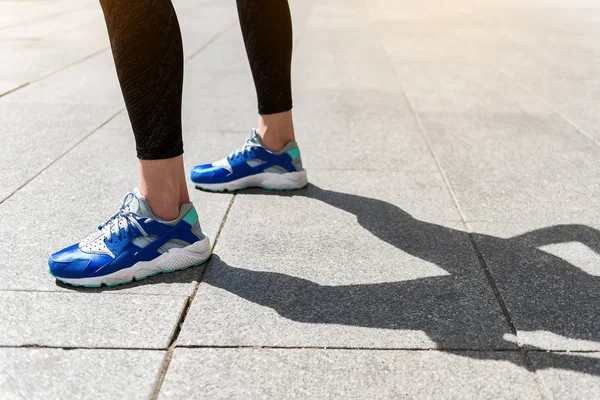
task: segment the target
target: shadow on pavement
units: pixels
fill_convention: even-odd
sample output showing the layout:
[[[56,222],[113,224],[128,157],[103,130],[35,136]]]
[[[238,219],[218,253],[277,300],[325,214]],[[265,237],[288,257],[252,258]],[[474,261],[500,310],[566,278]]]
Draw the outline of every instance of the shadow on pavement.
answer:
[[[215,256],[203,282],[228,291],[252,302],[271,308],[284,317],[298,322],[423,331],[442,349],[472,348],[507,348],[504,335],[510,332],[507,323],[502,337],[495,337],[489,332],[498,332],[498,316],[504,321],[498,305],[492,307],[475,292],[476,282],[485,279],[481,269],[467,233],[416,219],[398,207],[381,200],[322,189],[312,184],[302,191],[272,194],[280,196],[303,196],[315,199],[355,215],[360,225],[378,238],[409,254],[437,265],[451,275],[387,283],[329,286],[281,273],[256,271],[230,266]],[[507,239],[476,233],[472,236],[505,300],[510,315],[519,332],[545,331],[570,339],[600,342],[600,278],[586,273],[563,259],[538,249],[542,246],[555,243],[580,242],[600,254],[600,232],[584,225],[556,225]],[[546,354],[538,367],[570,369],[600,376],[600,359],[565,353]],[[265,194],[265,191],[249,190],[239,195]],[[485,357],[492,352],[477,352],[477,357]],[[497,359],[502,352],[494,352],[493,358]]]
[[[472,244],[473,239],[502,295],[511,318],[519,332],[544,331],[570,339],[600,342],[600,278],[586,273],[563,259],[538,249],[544,245],[578,241],[600,254],[600,232],[585,225],[559,225],[533,231],[507,239],[475,233],[471,237],[465,232],[416,219],[398,207],[381,200],[322,189],[312,184],[305,189],[294,192],[271,192],[248,190],[237,195],[302,196],[315,199],[355,215],[360,225],[378,238],[413,256],[434,263],[451,275],[420,278],[407,281],[367,284],[329,286],[281,273],[249,270],[228,265],[217,256],[213,256],[210,269],[202,282],[228,291],[247,300],[273,309],[284,318],[306,323],[347,325],[364,327],[423,331],[441,350],[516,349],[504,336],[512,333],[496,302],[482,301],[481,281],[488,285]],[[583,353],[548,353],[535,365],[539,368],[559,368],[600,375],[600,358],[585,357]],[[186,282],[200,279],[202,268],[193,271],[154,277],[136,284],[149,284],[161,282]],[[486,358],[514,360],[510,353],[499,351],[463,352],[475,358]],[[96,289],[91,291],[114,290],[118,288]]]

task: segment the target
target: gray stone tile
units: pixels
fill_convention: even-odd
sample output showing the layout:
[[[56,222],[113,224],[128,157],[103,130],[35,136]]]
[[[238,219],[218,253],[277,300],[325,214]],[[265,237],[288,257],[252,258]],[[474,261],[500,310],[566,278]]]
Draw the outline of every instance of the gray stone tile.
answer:
[[[600,282],[600,225],[590,226],[578,224],[553,224],[549,221],[546,225],[532,224],[506,224],[472,223],[473,236],[504,300],[517,331],[520,342],[530,349],[565,350],[600,350],[600,294],[597,289]]]
[[[220,2],[208,1],[177,1],[173,3],[177,13],[182,33],[184,48],[184,53],[186,58],[191,56],[204,46],[219,33],[237,21],[237,11],[235,5]],[[186,67],[187,79],[194,75],[187,73],[190,70]],[[238,29],[237,33],[241,40],[241,34]],[[237,59],[238,64],[244,58]],[[223,48],[221,49],[227,51],[227,49]]]
[[[401,92],[392,66],[379,37],[371,30],[366,18],[367,10],[356,2],[338,2],[334,5],[314,2],[306,22],[306,28],[294,54],[293,71],[299,90],[345,90],[351,92],[370,91],[389,92]]]
[[[0,391],[5,399],[17,398],[38,399],[58,398],[65,399],[112,399],[117,398],[140,399],[149,398],[152,392],[155,379],[160,369],[164,353],[160,351],[94,350],[65,350],[59,349],[5,348],[0,350]]]
[[[408,98],[416,112],[421,113],[475,114],[488,113],[552,113],[551,109],[537,98],[515,83],[508,82],[493,88],[467,89],[428,91],[407,91]]]
[[[543,81],[523,81],[524,85],[547,102],[570,121],[587,134],[595,139],[597,143],[600,143],[600,80],[574,80],[554,79]]]
[[[567,399],[596,399],[600,390],[600,353],[552,353],[530,352],[528,353],[537,371],[537,375],[541,377],[542,382],[548,387],[554,398],[558,400]]]
[[[426,131],[442,167],[445,171],[463,212],[469,221],[512,222],[533,222],[546,225],[561,223],[593,223],[597,221],[600,194],[600,151],[598,146],[556,115],[524,114],[485,114],[465,116],[452,116],[436,114],[421,116]]]
[[[301,90],[296,91],[294,112],[296,121],[296,129],[299,134],[311,136],[320,141],[330,138],[339,141],[350,141],[361,138],[361,147],[355,149],[354,153],[360,153],[363,146],[368,146],[378,138],[391,140],[401,133],[400,147],[403,139],[407,136],[411,137],[420,136],[414,119],[414,115],[410,109],[405,97],[402,93],[379,90],[368,91],[364,90],[325,89],[313,91]]]
[[[227,131],[231,132],[248,131],[256,124],[257,116],[257,101],[253,81],[239,30],[232,28],[208,47],[186,64],[186,77],[184,81],[183,102],[183,126],[185,132]]]
[[[115,107],[119,109],[124,108],[124,104],[110,51],[106,50],[97,55],[54,74],[48,79],[44,79],[10,94],[5,97],[14,102],[32,102],[98,105]]]
[[[9,92],[18,88],[26,83],[25,81],[9,80],[0,80],[0,96],[1,96]]]
[[[4,145],[0,150],[0,169],[5,174],[0,185],[0,201],[37,174],[70,148],[103,123],[118,110],[114,107],[102,107],[94,106],[39,103],[16,103],[8,101],[8,97],[0,100],[0,132]]]
[[[429,173],[435,164],[414,116],[404,112],[405,99],[402,95],[373,92],[345,91],[317,91],[309,93],[305,92],[296,95],[295,126],[305,168],[360,170],[376,170],[395,171],[419,165]]]
[[[3,62],[0,66],[0,76],[5,80],[32,82],[51,74],[92,54],[107,46],[106,42],[97,45],[93,44],[94,35],[88,36],[91,40],[84,41],[80,36],[71,35],[64,39],[58,39],[54,42],[50,40],[20,41],[16,40],[7,42],[0,40],[0,48],[3,58]],[[79,38],[78,42],[75,38]]]
[[[84,26],[97,18],[102,18],[101,10],[97,7],[86,7],[85,9],[81,8],[64,13],[59,13],[47,18],[42,18],[26,23],[17,25],[0,30],[0,38],[5,39],[33,39],[33,40],[60,33],[72,31]]]
[[[193,77],[186,80],[184,84],[183,111],[183,128],[187,132],[226,131],[238,132],[252,129],[256,124],[258,114],[256,96],[252,78],[249,71],[231,71],[226,74],[227,83],[223,81],[223,75],[221,71],[207,69],[193,75]]]
[[[425,201],[428,195],[406,197],[393,186],[388,187],[373,173],[312,171],[312,185],[303,191],[280,195],[249,192],[238,194],[210,264],[180,335],[179,345],[319,346],[417,348],[512,348],[509,331],[467,237],[456,222],[439,223],[444,218],[434,210],[436,204]],[[408,213],[433,217],[438,224],[426,222]],[[447,219],[456,218],[449,199]],[[385,177],[401,183],[401,175]],[[342,183],[351,180],[352,189]],[[443,198],[441,192],[433,198]]]
[[[341,398],[348,399],[383,398],[540,398],[540,394],[518,353],[481,352],[444,353],[431,351],[310,350],[224,349],[177,349],[162,387],[159,399],[197,398],[300,398],[323,399]]]
[[[511,82],[511,78],[500,70],[496,65],[481,63],[469,64],[455,63],[396,63],[395,70],[403,88],[410,92],[428,92],[482,90],[494,90]]]
[[[0,297],[4,306],[0,312],[2,322],[0,346],[13,346],[34,345],[60,347],[108,347],[131,348],[167,348],[186,301],[186,296],[152,296],[69,293],[19,292],[1,291]]]
[[[37,290],[74,290],[70,287],[57,285],[47,272],[47,259],[50,254],[85,237],[116,211],[124,194],[136,187],[138,174],[133,135],[128,130],[107,128],[95,133],[23,188],[0,206],[0,231],[6,239],[0,271],[2,289]],[[185,271],[153,277],[135,284],[112,289],[104,288],[100,290],[134,293],[172,294],[190,295],[202,272],[200,267]],[[192,191],[192,199],[197,207],[204,230],[214,241],[231,196],[212,196],[208,193]],[[19,225],[9,224],[4,221],[19,221]]]
[[[593,48],[575,43],[571,40],[569,43],[561,44],[553,43],[540,46],[532,46],[526,47],[525,51],[529,57],[539,62],[544,64],[545,68],[550,71],[555,78],[578,79],[600,79],[600,49],[597,45]],[[597,37],[597,31],[594,36]]]
[[[303,89],[308,90],[331,89],[361,90],[369,91],[374,90],[397,92],[401,90],[397,83],[395,72],[380,42],[365,29],[351,26],[343,29],[332,28],[308,31],[306,35],[302,40],[294,56],[293,69],[295,75],[306,78],[299,80]],[[315,64],[314,59],[319,59],[319,63]]]

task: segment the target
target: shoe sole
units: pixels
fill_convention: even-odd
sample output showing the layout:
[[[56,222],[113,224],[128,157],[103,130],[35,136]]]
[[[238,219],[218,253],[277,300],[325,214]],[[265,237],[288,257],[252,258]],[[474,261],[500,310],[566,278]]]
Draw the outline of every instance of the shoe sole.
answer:
[[[209,237],[205,238],[189,246],[181,248],[175,248],[168,251],[151,261],[139,262],[128,268],[123,269],[107,275],[87,278],[64,278],[55,276],[50,270],[49,272],[56,280],[69,285],[78,287],[97,288],[104,286],[112,287],[127,284],[138,281],[163,273],[168,273],[186,270],[186,269],[204,264],[211,257],[211,249]]]
[[[210,184],[196,183],[196,188],[202,190],[213,192],[229,192],[238,191],[249,188],[261,188],[267,190],[283,191],[290,190],[297,190],[306,187],[308,182],[306,169],[301,171],[284,173],[283,174],[271,173],[261,173],[241,178],[230,182],[219,184]]]

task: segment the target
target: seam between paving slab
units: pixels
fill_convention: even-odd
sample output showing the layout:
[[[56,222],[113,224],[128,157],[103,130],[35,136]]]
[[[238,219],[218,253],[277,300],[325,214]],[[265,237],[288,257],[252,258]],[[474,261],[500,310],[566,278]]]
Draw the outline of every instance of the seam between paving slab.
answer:
[[[526,85],[520,81],[515,77],[504,70],[501,71],[531,95],[546,106],[562,119],[570,125],[583,136],[592,141],[595,145],[600,146],[600,142],[586,132],[550,103],[536,93]]]
[[[389,54],[381,42],[381,35],[377,31],[377,37],[382,50],[385,54],[389,65],[396,77],[403,94],[410,109],[416,120],[423,138],[426,142],[434,162],[440,174],[457,210],[470,241],[472,247],[479,261],[481,267],[492,290],[503,315],[511,331],[517,339],[517,346],[524,359],[526,367],[533,379],[540,395],[543,398],[552,399],[552,394],[538,375],[534,365],[525,348],[518,338],[516,328],[513,322],[505,302],[485,261],[479,249],[460,206],[459,202],[435,152],[432,144],[428,136],[417,111],[413,106],[403,86],[394,64],[390,58]]]
[[[192,305],[203,279],[204,275],[209,267],[210,263],[208,263],[202,272],[195,286],[191,296],[189,297],[184,310],[181,315],[180,320],[173,335],[167,352],[163,360],[152,394],[151,399],[154,400],[158,399],[162,386],[170,365],[175,349],[178,347],[176,343],[180,332],[189,311]],[[218,241],[226,223],[230,212],[237,197],[237,193],[233,193],[230,202],[219,227],[212,246],[212,252],[216,248]],[[222,32],[210,41],[204,48],[216,40],[235,24],[234,22]],[[309,10],[307,9],[306,24],[311,15],[314,3],[311,3]],[[302,35],[294,42],[294,47],[298,48],[302,40]],[[295,57],[296,52],[292,52],[292,62]],[[201,49],[192,55],[194,56],[202,51]]]
[[[36,178],[42,173],[53,165],[80,144],[107,124],[126,109],[123,107],[93,130],[78,141],[41,170],[34,175],[7,196],[0,200],[0,205],[10,198],[26,185]],[[222,36],[235,24],[231,23],[218,33],[201,47],[186,58],[184,62],[188,62],[196,56]],[[104,48],[71,64],[49,74],[32,82],[37,82],[58,72],[66,69],[90,58],[106,50],[106,48]],[[26,84],[20,87],[29,86]]]
[[[318,346],[275,346],[253,345],[175,345],[173,349],[239,349],[262,350],[323,350],[328,351],[345,350],[368,351],[375,351],[379,352],[388,351],[423,352],[478,353],[509,353],[522,354],[521,350],[517,348],[510,349],[506,348],[489,349],[473,348],[424,348],[402,347],[370,347]],[[167,352],[169,349],[152,347],[126,347],[104,346],[63,346],[28,344],[22,345],[0,345],[0,349],[44,349],[67,350],[106,350],[139,351]],[[530,349],[527,353],[552,354],[575,355],[583,355],[588,354],[593,355],[600,354],[600,350],[560,350]]]
[[[104,47],[99,50],[93,52],[77,60],[56,69],[42,76],[31,81],[25,83],[4,93],[0,94],[0,98],[4,97],[11,93],[13,93],[23,88],[52,76],[58,73],[76,65],[89,59],[107,50],[107,47]]]
[[[172,359],[178,337],[189,311],[198,292],[200,284],[207,269],[209,264],[207,264],[197,282],[196,282],[191,296],[189,296],[185,304],[184,309],[177,324],[170,341],[167,352],[164,357],[160,370],[153,389],[151,399],[157,399]],[[227,209],[224,215],[217,233],[214,240],[211,251],[215,249],[223,229],[227,221],[230,212],[237,196],[234,194],[231,198]]]
[[[71,151],[77,146],[100,129],[107,124],[122,112],[125,109],[121,109],[111,116],[106,120],[83,137],[61,154],[51,162],[39,171],[7,196],[0,201],[0,205],[10,198],[25,186],[61,159]]]
[[[543,104],[558,116],[578,131],[582,135],[600,147],[600,142],[586,132],[550,103],[527,86],[510,73],[503,68],[497,70],[505,75],[524,90]],[[498,34],[491,34],[496,38],[501,38],[515,45],[513,49],[525,59],[531,61],[536,61],[529,58],[520,48],[515,40],[506,35]],[[468,14],[472,17],[471,21],[476,24],[481,28],[485,30],[480,21],[473,13]],[[487,34],[491,32],[486,30]]]
[[[153,400],[158,399],[159,394],[173,358],[173,354],[177,347],[177,338],[178,338],[188,313],[197,294],[207,269],[208,269],[210,264],[207,264],[195,285],[192,295],[189,297],[184,310],[179,321],[177,328],[171,340],[171,343],[162,363],[151,398]],[[233,193],[229,202],[229,205],[226,210],[214,240],[212,247],[212,252],[216,247],[218,242],[232,207],[237,197],[237,193]],[[307,9],[306,24],[311,15],[314,3],[311,3],[309,10]],[[298,48],[302,40],[302,35],[294,42],[294,47]],[[220,36],[226,32],[233,24],[217,36]],[[292,54],[292,61],[293,61],[295,53],[294,51]],[[211,42],[211,43],[217,39],[216,36]],[[194,55],[200,52],[202,49],[197,52]]]

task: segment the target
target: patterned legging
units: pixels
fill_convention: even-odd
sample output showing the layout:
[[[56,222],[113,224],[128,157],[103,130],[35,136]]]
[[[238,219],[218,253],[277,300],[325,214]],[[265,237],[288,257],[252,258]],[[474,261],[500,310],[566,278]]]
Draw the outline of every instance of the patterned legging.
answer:
[[[119,80],[136,141],[137,156],[141,159],[162,159],[175,157],[183,153],[181,118],[181,107],[184,59],[180,28],[171,0],[100,0],[104,14]],[[258,98],[258,112],[263,115],[286,111],[292,108],[290,69],[292,49],[292,27],[288,0],[237,0],[238,14]]]

